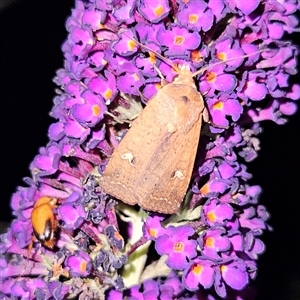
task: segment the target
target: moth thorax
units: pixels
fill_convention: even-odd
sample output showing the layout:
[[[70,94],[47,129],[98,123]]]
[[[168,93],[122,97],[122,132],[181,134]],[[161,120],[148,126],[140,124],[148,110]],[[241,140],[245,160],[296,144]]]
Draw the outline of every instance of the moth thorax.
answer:
[[[196,88],[194,80],[192,76],[192,73],[188,70],[184,70],[174,79],[173,84],[179,84],[191,86],[191,87]]]

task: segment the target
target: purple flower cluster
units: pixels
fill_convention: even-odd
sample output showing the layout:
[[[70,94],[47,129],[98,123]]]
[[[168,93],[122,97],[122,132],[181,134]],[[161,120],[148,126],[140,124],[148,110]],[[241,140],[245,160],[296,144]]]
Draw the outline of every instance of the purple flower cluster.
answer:
[[[266,249],[260,238],[263,230],[270,229],[266,222],[269,217],[267,210],[258,201],[261,191],[260,186],[252,186],[247,183],[251,176],[242,162],[254,160],[259,149],[260,122],[267,119],[283,125],[287,116],[294,114],[297,108],[295,102],[300,96],[300,84],[289,84],[289,77],[296,74],[297,47],[284,39],[286,35],[297,30],[298,22],[295,13],[300,7],[298,0],[275,1],[201,0],[77,0],[66,25],[69,35],[62,48],[65,56],[65,68],[58,71],[54,80],[60,88],[50,115],[57,120],[49,128],[50,142],[40,150],[30,166],[33,178],[26,178],[27,187],[20,187],[12,197],[11,204],[15,218],[7,232],[1,236],[0,249],[1,299],[124,299],[212,299],[231,296],[235,299],[246,299],[245,288],[257,274],[257,258]],[[113,199],[99,189],[99,179],[111,154],[129,128],[127,124],[138,116],[142,108],[161,86],[160,72],[169,83],[176,75],[174,66],[188,66],[192,72],[205,68],[194,79],[203,97],[211,118],[210,134],[202,135],[190,189],[185,200],[185,206],[174,216],[143,212]],[[40,218],[32,221],[31,213],[35,204],[42,196],[55,200],[56,205],[49,209],[49,205],[37,207]],[[49,249],[39,236],[49,232],[55,236],[53,249]],[[150,247],[151,240],[155,247]]]

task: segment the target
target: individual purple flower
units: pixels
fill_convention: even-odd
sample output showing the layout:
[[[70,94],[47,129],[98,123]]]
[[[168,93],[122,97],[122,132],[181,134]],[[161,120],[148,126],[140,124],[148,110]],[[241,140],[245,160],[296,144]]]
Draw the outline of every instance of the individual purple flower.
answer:
[[[74,230],[78,228],[84,222],[86,215],[86,214],[83,207],[76,201],[80,198],[79,194],[74,192],[69,198],[65,199],[63,204],[58,207],[57,212],[59,217],[62,222],[63,220],[63,228],[70,230]]]
[[[208,56],[209,50],[204,44],[201,49],[198,50],[198,49],[191,51],[190,58],[193,63],[193,64],[196,68],[200,68],[200,67],[204,66],[205,62],[205,60]]]
[[[263,99],[264,99],[267,94],[268,91],[265,84],[260,82],[261,79],[265,78],[265,73],[259,70],[255,70],[248,73],[246,71],[243,75],[244,82],[243,83],[238,89],[242,88],[242,93],[238,93],[238,97],[239,96],[244,100],[248,99],[255,101],[259,101]]]
[[[70,288],[71,287],[66,284],[61,283],[63,282],[56,281],[52,281],[54,282],[50,282],[48,285],[50,291],[53,296],[54,297],[59,298],[57,297],[62,297],[66,296],[69,292]]]
[[[150,22],[157,23],[163,19],[167,16],[170,10],[169,6],[168,1],[164,0],[150,1],[152,0],[142,0],[139,7],[139,11],[145,19],[149,20]]]
[[[58,145],[54,143],[50,143],[46,148],[40,148],[40,154],[36,156],[30,167],[32,169],[36,169],[40,170],[40,176],[47,175],[55,173],[58,167],[58,163],[61,156],[61,151]]]
[[[139,22],[135,27],[135,29],[138,34],[140,38],[140,40],[144,45],[146,42],[150,44],[150,49],[152,45],[151,44],[158,44],[156,36],[157,36],[157,32],[161,26],[160,24],[150,24]]]
[[[220,176],[224,179],[229,179],[236,175],[237,175],[237,173],[235,169],[228,163],[225,161],[222,161],[218,167],[218,170],[220,174]]]
[[[242,189],[237,193],[232,196],[233,200],[241,206],[248,204],[246,203],[257,204],[258,202],[258,198],[260,195],[262,191],[260,187],[258,186],[250,186],[246,185],[242,191]]]
[[[125,32],[124,32],[119,40],[120,41],[115,42],[113,46],[113,49],[119,54],[126,57],[127,56],[129,56],[133,54],[137,51],[138,47],[137,43],[133,40],[135,37],[133,32],[131,31],[127,31]]]
[[[229,70],[233,70],[240,66],[244,60],[245,59],[241,56],[245,55],[243,49],[239,46],[237,41],[233,41],[233,39],[229,37],[227,38],[219,41],[215,44],[214,48],[216,52],[215,54],[218,59],[225,62],[228,67],[225,69]]]
[[[261,255],[265,250],[265,246],[263,242],[260,239],[256,238],[257,235],[261,235],[261,232],[256,232],[248,231],[245,238],[245,252],[250,258],[254,259],[258,259],[259,255]]]
[[[255,0],[250,2],[250,3],[242,1],[237,0],[233,0],[228,3],[231,9],[235,9],[234,8],[239,10],[244,14],[247,16],[248,15],[254,11],[258,6],[260,2],[259,0]]]
[[[135,61],[136,66],[141,70],[143,75],[146,77],[151,77],[146,81],[148,82],[152,82],[153,78],[157,76],[157,72],[154,67],[157,61],[156,55],[154,53],[150,52],[149,55],[149,57],[137,57],[137,59]],[[150,46],[151,49],[153,49],[153,51],[159,52],[160,50],[160,48],[155,44],[153,44],[149,45],[148,43],[148,47]],[[161,77],[159,81],[160,83],[161,79]]]
[[[75,277],[87,277],[90,273],[92,268],[92,264],[89,255],[82,251],[78,251],[66,258],[65,264],[70,270],[71,275]]]
[[[88,61],[92,68],[94,68],[94,71],[100,71],[105,67],[107,63],[104,58],[104,52],[99,51],[90,55],[90,58],[89,56]]]
[[[243,43],[241,46],[242,50],[244,51],[245,55],[249,55],[250,56],[246,57],[245,66],[250,66],[252,65],[259,60],[260,54],[259,49],[257,46],[257,45],[249,43]]]
[[[203,286],[206,289],[210,288],[213,285],[214,281],[215,272],[214,269],[216,265],[213,261],[209,260],[204,257],[200,257],[193,260],[189,268],[186,268],[183,275],[183,281],[185,286],[188,290],[195,291],[199,289],[199,285]]]
[[[202,234],[200,235],[199,242],[202,254],[207,257],[213,260],[220,260],[221,258],[218,253],[227,251],[230,247],[231,245],[230,241],[226,235],[226,231],[224,228],[220,227],[215,227],[217,228],[209,229]]]
[[[158,42],[163,46],[165,46],[169,49],[164,53],[169,56],[176,56],[181,57],[188,54],[188,50],[193,50],[197,48],[201,42],[200,37],[196,32],[190,32],[185,28],[177,26],[173,26],[168,30],[162,26],[158,31],[157,36]]]
[[[77,104],[73,105],[71,111],[72,115],[77,122],[84,126],[93,126],[97,124],[103,117],[106,110],[106,107],[102,99],[98,96],[93,93],[89,90],[88,90],[82,94],[82,101],[84,101],[85,102],[81,104]]]
[[[227,119],[229,117],[231,117],[232,121],[236,122],[239,118],[243,111],[243,107],[237,99],[225,94],[221,94],[220,96],[208,99],[207,104],[210,110],[212,121],[216,124],[222,126],[228,126],[229,123]]]
[[[222,225],[226,224],[226,221],[232,219],[234,215],[233,208],[229,205],[225,203],[220,203],[215,199],[213,199],[203,206],[203,216],[206,222],[211,226],[218,225]]]
[[[177,16],[179,24],[183,26],[187,26],[188,29],[195,30],[202,30],[206,32],[212,27],[213,23],[213,14],[212,10],[208,8],[207,4],[203,1],[192,0],[185,3],[180,3],[178,14]]]
[[[128,24],[130,24],[134,22],[134,18],[133,15],[137,1],[135,0],[129,0],[126,5],[120,6],[122,7],[117,7],[114,11],[113,15],[116,19],[117,20],[121,22],[125,21]]]
[[[217,21],[221,20],[224,16],[227,13],[228,9],[226,6],[225,2],[221,0],[209,0],[208,2],[208,6],[212,11],[214,15],[215,16]]]
[[[106,71],[105,74],[106,79],[102,77],[92,78],[90,82],[87,84],[89,89],[93,91],[93,92],[101,95],[105,102],[106,102],[110,103],[115,97],[117,93],[116,86],[116,80],[114,76],[110,73]]]
[[[225,70],[225,66],[220,64],[221,65],[217,65],[213,66],[200,77],[200,84],[199,86],[201,94],[205,95],[212,96],[214,95],[216,90],[221,92],[230,93],[232,92],[236,85],[237,81],[236,77],[230,74],[227,74],[223,71]]]
[[[60,140],[65,136],[64,129],[64,124],[62,122],[59,122],[51,124],[48,131],[48,135],[50,139],[56,142]]]
[[[249,280],[249,276],[246,269],[246,265],[243,261],[243,260],[239,259],[228,263],[222,264],[220,268],[221,272],[222,279],[224,280],[227,285],[236,290],[241,290],[248,284]]]
[[[146,84],[144,89],[143,90],[143,95],[146,99],[150,99],[154,96],[155,96],[158,91],[161,87],[161,84],[159,83],[149,83],[151,84]]]
[[[265,229],[266,227],[265,221],[259,217],[258,218],[257,213],[254,207],[247,207],[249,208],[245,208],[243,212],[240,216],[239,220],[242,227],[248,228],[254,230]]]
[[[229,240],[231,244],[232,250],[236,252],[240,252],[244,251],[245,246],[245,242],[242,234],[238,231],[234,232],[232,232],[227,235]],[[229,253],[231,252],[230,250]]]
[[[138,73],[128,73],[124,75],[119,76],[117,80],[117,86],[119,89],[121,91],[126,94],[133,95],[139,95],[139,88],[142,87],[144,80],[143,76],[142,76],[139,71]]]
[[[183,285],[180,279],[175,272],[171,272],[167,278],[166,278],[164,282],[160,287],[160,289],[163,295],[164,288],[163,290],[164,285],[165,286],[172,288],[172,290],[174,294],[179,294],[181,291],[182,293]]]
[[[37,187],[33,185],[27,189],[20,189],[12,195],[11,200],[11,206],[14,211],[14,215],[21,219],[20,220],[24,221],[28,219],[31,214],[32,207],[34,202],[34,198],[36,195],[39,199],[39,192],[37,191]]]
[[[70,33],[68,42],[71,47],[72,47],[71,52],[72,56],[77,56],[75,57],[81,58],[86,57],[89,51],[92,47],[94,43],[93,34],[92,36],[92,31],[87,28],[83,29],[84,28],[78,28],[74,27]]]
[[[144,236],[150,239],[154,240],[158,237],[162,235],[166,232],[166,229],[163,228],[160,222],[164,219],[163,218],[159,216],[155,216],[151,217],[149,216],[145,221],[143,226],[143,230]]]
[[[93,149],[101,145],[102,146],[104,145],[100,143],[104,141],[104,136],[105,134],[103,128],[101,128],[101,129],[93,131],[92,135],[89,137],[89,141],[87,143],[87,147],[91,149]],[[109,150],[108,152],[110,152]]]
[[[167,254],[168,258],[166,264],[171,268],[178,270],[182,270],[186,268],[188,264],[188,260],[196,256],[196,241],[188,238],[195,233],[194,232],[193,228],[189,226],[185,226],[175,227],[171,226],[166,229],[165,233],[157,238],[155,244],[156,251],[161,255]]]
[[[92,30],[96,30],[99,29],[100,25],[104,23],[105,21],[106,16],[106,12],[104,11],[97,10],[93,7],[91,7],[88,9],[83,11],[82,19],[81,20],[83,25],[88,25]]]
[[[64,126],[64,131],[66,136],[71,138],[78,139],[82,142],[85,140],[90,133],[90,129],[83,126],[73,119],[68,119],[65,125]]]

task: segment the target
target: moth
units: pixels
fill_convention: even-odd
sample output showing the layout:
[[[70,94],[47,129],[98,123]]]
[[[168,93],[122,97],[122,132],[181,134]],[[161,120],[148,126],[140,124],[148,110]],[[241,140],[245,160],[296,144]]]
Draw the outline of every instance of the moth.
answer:
[[[196,87],[192,73],[187,66],[183,66],[178,72],[178,76],[172,82],[165,85],[150,99],[140,115],[133,122],[131,127],[113,153],[100,179],[99,184],[103,191],[130,205],[138,204],[145,210],[168,214],[172,214],[178,211],[188,188],[192,174],[201,131],[203,116],[208,119],[203,99]]]

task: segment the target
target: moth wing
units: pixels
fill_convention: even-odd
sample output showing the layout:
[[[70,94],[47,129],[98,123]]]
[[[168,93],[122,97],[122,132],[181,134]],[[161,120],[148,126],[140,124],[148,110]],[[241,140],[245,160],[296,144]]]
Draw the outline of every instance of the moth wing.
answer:
[[[135,193],[139,204],[144,210],[157,211],[161,213],[172,214],[179,210],[180,205],[184,198],[191,178],[198,146],[202,121],[200,117],[186,133],[179,131],[170,136],[166,136],[160,149],[154,154],[145,171],[136,182]]]
[[[171,109],[168,106],[168,98],[162,88],[154,97],[150,99],[147,105],[143,110],[139,117],[133,122],[131,127],[123,138],[118,146],[114,151],[104,171],[99,183],[100,187],[107,193],[126,203],[133,205],[138,203],[138,201],[134,190],[136,187],[135,182],[137,182],[141,173],[145,168],[149,155],[155,151],[157,142],[162,137],[163,133],[160,128],[165,126],[165,111]]]
[[[200,132],[202,121],[203,101],[201,96],[196,89],[186,85],[170,84],[159,91],[149,102],[139,117],[133,122],[132,126],[113,153],[100,181],[100,187],[107,193],[124,202],[132,205],[138,203],[143,209],[169,214],[177,211],[187,190],[193,168]]]

